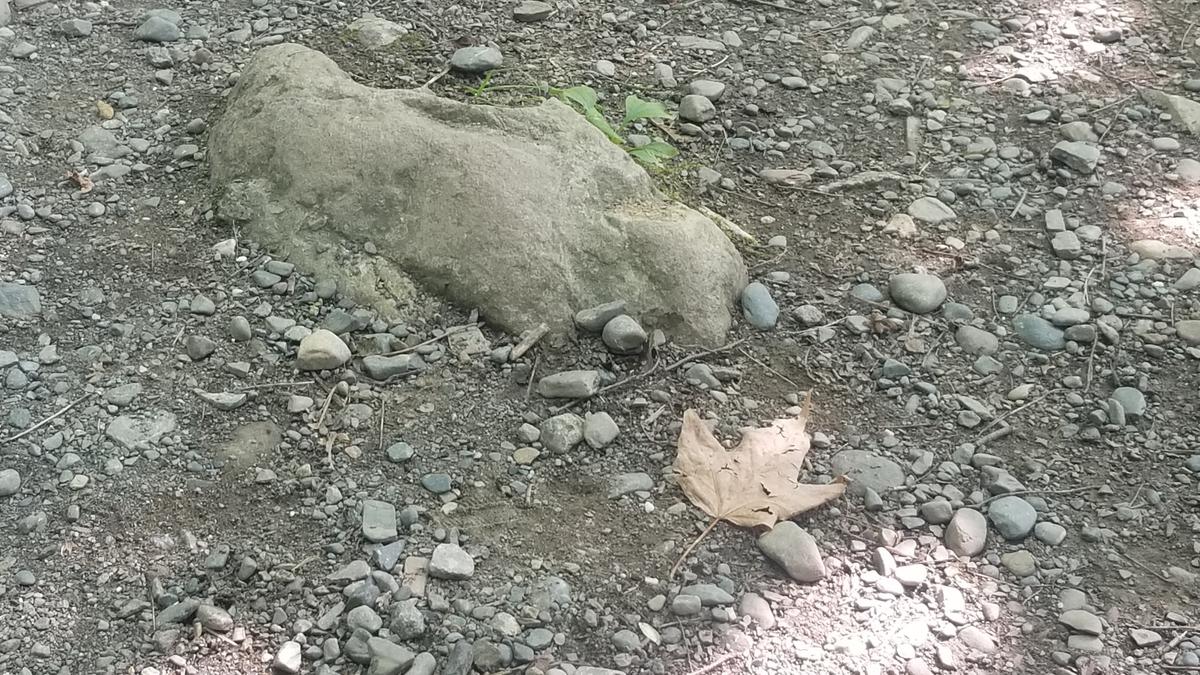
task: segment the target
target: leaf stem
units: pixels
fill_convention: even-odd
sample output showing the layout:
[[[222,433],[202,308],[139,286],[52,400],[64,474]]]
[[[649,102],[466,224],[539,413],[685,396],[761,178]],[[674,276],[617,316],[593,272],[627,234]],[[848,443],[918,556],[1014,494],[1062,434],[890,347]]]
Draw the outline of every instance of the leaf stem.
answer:
[[[668,575],[667,582],[671,581],[682,564],[687,557],[695,548],[715,527],[720,522],[721,518],[714,518],[709,524],[691,543],[682,553],[672,567]]]

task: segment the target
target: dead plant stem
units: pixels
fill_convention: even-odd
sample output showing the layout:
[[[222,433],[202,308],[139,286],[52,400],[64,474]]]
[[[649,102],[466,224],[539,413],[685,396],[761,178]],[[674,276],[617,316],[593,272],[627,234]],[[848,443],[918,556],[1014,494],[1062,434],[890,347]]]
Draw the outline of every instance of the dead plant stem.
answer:
[[[688,556],[694,549],[715,527],[720,522],[720,518],[714,518],[704,530],[693,540],[676,561],[669,572],[667,580],[672,580],[679,568]]]

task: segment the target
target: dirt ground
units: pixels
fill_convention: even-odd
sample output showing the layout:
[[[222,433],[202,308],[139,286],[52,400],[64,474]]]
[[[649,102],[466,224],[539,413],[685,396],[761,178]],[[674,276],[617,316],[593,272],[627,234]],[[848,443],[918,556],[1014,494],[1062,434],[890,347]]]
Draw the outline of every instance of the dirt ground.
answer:
[[[300,642],[305,673],[375,672],[350,657],[353,635],[344,618],[330,630],[314,626],[346,594],[328,575],[375,550],[361,536],[361,501],[370,498],[416,508],[389,605],[416,597],[428,628],[406,644],[451,674],[455,643],[471,644],[477,672],[684,673],[1165,673],[1200,668],[1200,583],[1200,351],[1180,338],[1179,321],[1200,319],[1200,289],[1178,289],[1200,248],[1200,183],[1181,178],[1181,158],[1199,159],[1197,137],[1140,96],[1151,88],[1200,99],[1200,5],[1193,2],[791,2],[557,3],[545,22],[515,23],[509,3],[392,0],[326,3],[257,1],[178,4],[185,26],[208,29],[170,44],[167,67],[132,35],[151,3],[16,2],[0,65],[0,170],[16,189],[0,200],[0,281],[37,287],[43,310],[31,318],[0,317],[0,346],[20,362],[0,365],[0,468],[19,471],[22,487],[0,500],[0,673],[267,673],[284,642]],[[595,336],[548,337],[517,365],[454,358],[437,338],[472,317],[428,295],[402,324],[412,345],[429,340],[430,370],[384,387],[348,371],[346,395],[332,395],[338,381],[295,371],[295,346],[263,324],[267,314],[314,327],[350,302],[314,298],[315,278],[299,268],[281,295],[252,281],[272,254],[214,216],[204,147],[237,73],[271,35],[323,51],[359,82],[384,89],[429,85],[439,95],[483,105],[530,105],[550,86],[588,84],[617,102],[630,93],[675,104],[696,78],[725,83],[716,120],[690,136],[676,119],[646,132],[669,139],[682,154],[653,175],[665,194],[726,216],[756,238],[737,241],[753,279],[765,279],[783,311],[777,328],[762,333],[739,320],[726,348],[694,361],[737,371],[719,395],[662,366],[703,351],[674,341],[643,356],[611,356]],[[826,577],[808,585],[791,580],[759,551],[755,532],[719,524],[671,579],[668,571],[709,520],[689,504],[669,471],[684,409],[714,413],[720,437],[786,414],[806,391],[815,403],[810,478],[830,480],[834,454],[853,448],[893,459],[906,475],[877,509],[852,495],[798,519],[825,556]],[[579,367],[642,376],[573,410],[609,413],[622,431],[612,445],[515,464],[519,426],[542,421],[561,404],[532,394],[528,378]],[[925,522],[918,507],[940,495],[962,508],[992,499],[966,444],[1012,472],[1044,521],[1066,528],[1062,542],[1006,541],[993,530],[984,554],[961,559],[943,545],[944,523]],[[942,312],[919,316],[854,291],[918,268],[943,279],[950,297],[1000,338],[1001,371],[983,374],[955,338],[960,321]],[[1080,303],[1120,336],[1042,353],[1017,340],[1003,295],[1034,312]],[[404,557],[425,558],[443,541],[463,545],[477,565],[466,582],[403,575]],[[1104,159],[1094,175],[1067,171],[1046,156],[1071,122],[1085,122]],[[126,449],[105,433],[114,417],[170,412],[177,424],[157,442]],[[1051,208],[1102,233],[1075,260],[1057,258],[1043,224]],[[97,99],[116,108],[112,132],[135,152],[99,162],[76,141],[98,118]],[[949,202],[957,217],[899,236],[886,225],[924,193]],[[445,71],[450,53],[468,44],[496,44],[506,64],[486,79]],[[390,48],[367,52],[345,26],[369,12],[409,28]],[[160,613],[188,597],[230,612],[233,630],[207,630],[197,621],[163,624]],[[691,583],[719,585],[739,602],[679,617],[670,601]],[[1149,407],[1122,425],[1094,417],[1121,386],[1142,391]],[[898,595],[880,583],[879,548],[929,575]],[[1075,590],[1104,627],[1094,644],[1060,619]],[[869,170],[901,173],[905,183],[826,192],[821,186]],[[675,36],[720,37],[730,30],[743,45],[715,51],[683,48]],[[66,172],[132,166],[83,194]],[[233,411],[214,410],[196,392],[246,391],[250,402]],[[1176,245],[1193,257],[1151,260],[1132,246],[1148,238]],[[654,488],[610,498],[615,476],[648,473]],[[995,417],[966,427],[960,395],[983,401]],[[538,604],[548,577],[567,580],[570,600]],[[213,357],[190,359],[187,340],[201,334],[217,341]],[[895,78],[906,91],[892,108],[880,98],[877,78]],[[250,317],[255,339],[234,343],[227,329],[233,316]],[[431,473],[449,474],[454,490],[436,496],[420,484]],[[418,450],[411,462],[387,462],[385,449],[402,440]],[[802,304],[820,308],[828,335],[792,314]],[[142,387],[131,404],[115,405],[106,392],[132,382]],[[546,627],[556,636],[541,650],[524,646],[530,629]],[[766,600],[773,626],[746,609],[746,593]],[[235,236],[238,258],[214,259],[213,244]],[[1019,575],[1005,556],[1025,550],[1036,568]],[[88,18],[89,36],[65,37],[62,22]],[[217,301],[211,316],[187,310],[198,294]],[[517,618],[518,635],[495,628],[498,611]],[[310,412],[289,413],[289,396],[313,398]],[[671,64],[678,87],[655,77],[655,63]],[[889,358],[905,364],[912,375],[883,377]],[[796,169],[803,177],[775,183],[768,169]],[[862,46],[846,42],[863,26],[877,27]],[[493,347],[516,339],[485,326]],[[614,77],[597,74],[598,59],[616,64]],[[25,40],[37,55],[16,57]]]

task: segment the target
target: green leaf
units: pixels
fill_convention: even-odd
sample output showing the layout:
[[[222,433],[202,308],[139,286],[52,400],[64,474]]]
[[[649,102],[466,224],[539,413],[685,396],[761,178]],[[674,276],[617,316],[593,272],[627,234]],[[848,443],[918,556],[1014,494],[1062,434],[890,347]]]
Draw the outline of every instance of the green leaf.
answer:
[[[669,144],[659,141],[654,141],[646,145],[636,148],[632,148],[628,152],[634,159],[646,166],[658,167],[662,166],[662,161],[668,159],[675,157],[679,154],[677,149]]]
[[[556,90],[555,95],[565,102],[577,104],[576,105],[585,112],[597,109],[598,101],[598,95],[593,89],[585,85],[579,85],[566,89]]]
[[[482,96],[488,89],[495,71],[489,69],[485,74],[478,86],[468,89],[469,94],[476,97]]]
[[[600,110],[594,107],[584,111],[584,116],[587,121],[600,130],[614,143],[620,145],[624,145],[624,139],[616,132]]]
[[[669,117],[669,113],[661,102],[643,100],[635,95],[628,95],[625,100],[625,113],[623,124],[625,126],[642,119],[663,119]]]

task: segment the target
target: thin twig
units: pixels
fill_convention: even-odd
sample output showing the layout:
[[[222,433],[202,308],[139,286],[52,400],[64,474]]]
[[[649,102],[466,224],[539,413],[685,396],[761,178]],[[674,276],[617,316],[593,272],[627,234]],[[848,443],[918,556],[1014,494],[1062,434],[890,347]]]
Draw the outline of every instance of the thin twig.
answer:
[[[144,571],[143,575],[150,607],[152,620],[152,630],[157,633],[157,611],[155,607],[155,599],[153,591],[152,580],[153,577],[148,573]]]
[[[250,385],[238,388],[237,391],[245,391],[286,387],[295,386],[303,386],[315,384],[316,380],[308,380],[306,381],[293,381],[261,384],[255,385]]]
[[[322,405],[322,408],[319,416],[316,422],[316,429],[320,429],[328,411],[337,388],[335,383],[335,385],[331,387]]]
[[[468,326],[458,326],[447,330],[440,335],[426,340],[415,345],[383,354],[383,356],[388,357],[411,352],[416,350],[424,346],[435,343],[447,338],[452,334],[465,330]]]
[[[738,351],[744,356],[757,364],[792,386],[798,390],[803,388],[792,380],[757,358],[751,355],[744,350],[740,349]]]
[[[0,446],[17,440],[39,429],[55,419],[61,416],[73,408],[80,403],[90,398],[94,394],[88,393],[72,402],[35,425],[17,434],[4,439],[0,441]]]
[[[449,68],[445,68],[439,72],[421,86],[422,90],[428,88],[431,86],[447,74],[449,73]]]
[[[1035,489],[1011,491],[995,495],[980,502],[978,506],[982,506],[1001,498],[1010,496],[1031,495],[1061,495],[1072,494],[1092,490],[1096,490],[1102,487],[1101,485],[1086,486],[1068,489],[1056,490],[1043,490]]]
[[[703,675],[712,671],[729,661],[742,657],[744,655],[738,651],[733,653],[730,653],[714,661],[708,665],[693,671],[687,675]]]
[[[1028,195],[1028,190],[1023,188],[1018,202],[1011,212],[1009,216],[1010,220],[1016,217],[1021,208],[1024,204]]]
[[[290,571],[294,573],[300,568],[311,562],[312,562],[318,559],[316,556],[311,556],[302,560],[291,567]]]
[[[721,65],[731,57],[727,55],[715,63],[694,71],[690,70],[688,71],[690,75],[697,75],[706,72],[715,68]]]
[[[1145,564],[1122,551],[1118,549],[1117,553],[1143,570],[1155,577],[1160,581],[1166,581],[1166,578],[1158,572],[1156,572]]]
[[[637,380],[645,378],[659,370],[660,361],[656,361],[651,368],[640,372],[601,388],[590,397],[577,399],[551,410],[551,414],[555,415],[575,407],[583,402],[602,395]],[[669,372],[698,359],[714,354],[730,350],[750,340],[751,335],[715,348],[707,350],[682,358],[661,370]]]
[[[533,385],[535,381],[537,368],[540,358],[540,354],[536,355],[531,367],[525,393],[525,400],[527,401],[530,399]]]
[[[709,524],[691,543],[682,553],[671,568],[667,578],[668,582],[672,580],[679,568],[690,553],[715,527],[720,522],[721,518],[714,518]]]
[[[592,396],[587,398],[577,399],[551,410],[551,414],[558,414],[564,411],[572,408],[587,400],[591,399],[623,386],[629,383],[646,377],[658,371],[661,362],[657,360],[650,368],[626,377],[611,384],[601,388]]]
[[[671,372],[686,364],[701,358],[714,354],[730,350],[748,341],[752,338],[748,336],[715,348],[703,351],[683,358],[671,364],[665,368],[665,372]]]
[[[975,443],[976,447],[981,447],[987,444],[1005,437],[1009,435],[1013,432],[1013,427],[1009,425],[1003,425],[995,430],[977,439]]]
[[[1162,625],[1152,626],[1144,625],[1140,627],[1147,630],[1161,631],[1159,630],[1191,631],[1200,631],[1200,626],[1194,625]]]
[[[782,206],[778,204],[766,201],[757,197],[734,190],[730,190],[717,185],[711,186],[714,187],[721,191],[745,200],[765,206],[775,208],[782,208]]]
[[[380,421],[379,428],[379,443],[378,448],[383,449],[384,447],[384,436],[385,428],[384,430],[386,415],[386,404],[387,400],[385,396],[381,401]]]
[[[1002,415],[997,417],[988,424],[983,427],[980,431],[982,437],[983,433],[1004,421],[1010,417],[1030,406],[1040,402],[1052,395],[1064,391],[1061,389],[1055,389],[1048,392],[1042,396],[1032,400]]]
[[[776,4],[765,0],[738,0],[736,1],[760,5],[771,8],[798,13],[804,13],[806,10]],[[841,27],[841,25],[818,31],[811,31],[814,33],[829,31]]]

